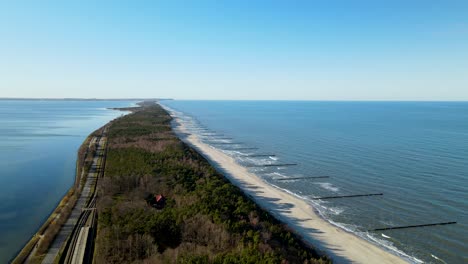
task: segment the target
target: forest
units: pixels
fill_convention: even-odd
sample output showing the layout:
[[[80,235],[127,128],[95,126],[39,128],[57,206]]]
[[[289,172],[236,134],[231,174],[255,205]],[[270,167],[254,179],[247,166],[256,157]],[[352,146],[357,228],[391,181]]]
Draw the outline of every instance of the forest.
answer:
[[[95,263],[331,263],[327,257],[319,254],[312,248],[306,244],[285,225],[257,205],[211,166],[201,155],[178,139],[171,129],[171,116],[157,104],[149,104],[133,109],[133,113],[112,121],[109,129],[107,158],[104,177],[98,180],[98,229],[94,257]],[[147,196],[162,194],[166,199],[164,207],[157,209],[147,203]]]

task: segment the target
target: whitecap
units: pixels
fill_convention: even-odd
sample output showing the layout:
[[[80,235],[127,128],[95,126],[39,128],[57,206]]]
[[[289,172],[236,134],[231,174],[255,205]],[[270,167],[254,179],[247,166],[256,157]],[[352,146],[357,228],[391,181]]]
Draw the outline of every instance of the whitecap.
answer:
[[[438,260],[443,263],[447,263],[445,261],[436,256],[432,254],[431,255],[432,257]]]
[[[339,190],[339,188],[334,186],[330,183],[324,182],[320,182],[316,183],[313,183],[318,185],[322,188],[333,192],[338,192]]]
[[[343,208],[335,207],[328,207],[327,209],[328,213],[330,213],[334,215],[340,215],[343,211],[344,213],[344,209]]]
[[[365,236],[362,236],[363,232],[357,234],[361,234],[361,237],[366,238],[368,238],[368,240],[373,242],[381,246],[390,251],[394,252],[400,256],[412,262],[413,263],[423,263],[425,262],[413,256],[411,256],[402,251],[395,247],[393,243],[387,240],[379,239],[373,236],[369,233],[365,232]]]
[[[275,180],[280,179],[283,180],[281,179],[286,179],[290,176],[281,173],[279,172],[270,172],[272,173],[268,173],[265,175],[272,177],[274,181]],[[284,181],[282,182],[286,182],[288,181]]]

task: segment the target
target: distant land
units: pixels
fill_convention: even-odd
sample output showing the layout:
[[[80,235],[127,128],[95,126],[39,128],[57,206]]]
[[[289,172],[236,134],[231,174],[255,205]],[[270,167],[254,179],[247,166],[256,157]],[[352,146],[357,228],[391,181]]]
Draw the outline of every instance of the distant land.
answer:
[[[130,101],[128,100],[135,101],[149,101],[172,100],[174,99],[169,98],[25,98],[17,97],[19,98],[9,97],[0,97],[0,100],[14,100],[35,101],[49,101],[53,100],[60,101]]]
[[[467,103],[468,100],[459,99],[455,100],[423,100],[403,99],[397,100],[377,99],[369,100],[357,99],[353,100],[327,99],[298,99],[284,100],[256,99],[194,99],[183,99],[183,100],[206,101],[303,101],[326,102],[402,102],[406,103],[411,102],[421,102],[430,103],[439,102],[462,103]],[[0,97],[0,100],[33,101],[154,101],[177,100],[173,98],[33,98],[11,97]]]

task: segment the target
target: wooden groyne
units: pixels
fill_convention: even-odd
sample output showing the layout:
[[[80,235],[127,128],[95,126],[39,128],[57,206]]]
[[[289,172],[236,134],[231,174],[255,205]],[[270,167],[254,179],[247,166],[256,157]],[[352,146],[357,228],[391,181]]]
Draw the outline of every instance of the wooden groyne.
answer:
[[[308,179],[317,179],[326,178],[330,178],[330,176],[311,176],[309,177],[298,177],[282,178],[277,178],[273,180],[277,180],[280,181],[291,180]]]
[[[246,165],[246,167],[280,167],[291,166],[295,166],[299,164],[293,163],[285,163],[283,164],[272,164],[256,165]]]
[[[214,142],[210,144],[223,145],[235,145],[244,144],[240,142]]]
[[[449,225],[458,223],[454,221],[453,221],[451,222],[446,222],[436,223],[424,224],[414,225],[400,226],[390,227],[380,228],[369,230],[367,231],[383,231],[387,230],[404,229],[411,228],[426,227],[430,226]]]
[[[228,149],[231,150],[258,150],[258,148],[254,147],[246,147],[244,148],[238,148]]]
[[[370,194],[359,194],[353,195],[335,196],[317,197],[310,198],[310,199],[317,200],[329,199],[346,198],[362,197],[371,196],[381,196],[384,194],[382,193],[372,193]]]

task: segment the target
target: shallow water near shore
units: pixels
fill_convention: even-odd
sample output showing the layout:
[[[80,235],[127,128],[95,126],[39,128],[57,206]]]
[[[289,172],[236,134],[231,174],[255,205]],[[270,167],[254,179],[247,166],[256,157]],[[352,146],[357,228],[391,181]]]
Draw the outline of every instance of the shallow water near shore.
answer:
[[[63,196],[73,184],[75,177],[77,150],[88,135],[111,120],[123,114],[123,112],[106,109],[110,107],[127,107],[135,103],[128,101],[26,101],[0,100],[0,201],[0,263],[6,263],[13,257],[38,229],[54,209]]]
[[[454,102],[305,102],[165,101],[161,103],[173,109],[193,134],[199,135],[204,141],[232,156],[242,165],[251,166],[250,170],[274,186],[291,192],[312,204],[326,219],[364,238],[410,258],[412,262],[439,263],[466,263],[468,259],[468,174],[468,103]],[[458,221],[455,225],[438,226],[377,232],[368,230],[382,227],[421,224],[448,221]],[[316,201],[315,197],[361,194],[382,192],[384,196],[376,196]],[[297,162],[297,166],[274,167],[256,167],[265,164],[280,164]],[[326,178],[286,180],[292,177],[300,177],[330,176]]]

